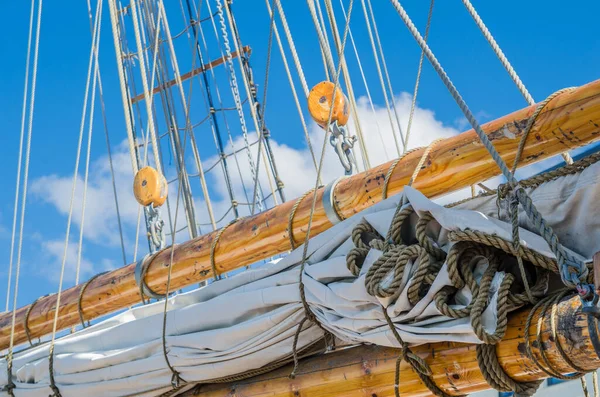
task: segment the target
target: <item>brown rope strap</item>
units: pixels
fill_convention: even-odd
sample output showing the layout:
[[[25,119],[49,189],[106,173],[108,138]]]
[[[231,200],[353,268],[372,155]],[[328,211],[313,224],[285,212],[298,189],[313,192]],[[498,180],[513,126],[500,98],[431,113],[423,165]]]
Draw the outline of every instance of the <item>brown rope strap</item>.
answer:
[[[109,272],[102,272],[97,274],[92,277],[87,281],[84,283],[80,290],[78,298],[78,312],[81,324],[83,328],[89,327],[90,323],[88,320],[87,326],[84,319],[82,304],[82,301],[84,293],[89,284],[102,275],[103,275]]]
[[[229,227],[243,218],[236,218],[230,222],[222,228],[218,230],[212,242],[210,250],[210,260],[213,276],[215,280],[221,280],[221,275],[217,271],[215,259],[215,252],[221,236]]]
[[[54,343],[52,342],[49,349],[49,387],[52,391],[53,394],[49,396],[51,397],[62,397],[59,388],[56,386],[54,374]]]
[[[561,94],[567,92],[572,91],[576,89],[576,87],[570,87],[568,88],[564,88],[557,91],[548,96],[546,99],[538,104],[533,114],[529,118],[522,136],[520,140],[519,144],[511,172],[512,172],[513,176],[518,166],[521,157],[529,134],[540,113],[544,109],[546,105],[556,97]],[[569,158],[572,164],[572,159]]]
[[[297,247],[294,237],[293,232],[293,221],[297,210],[301,202],[308,196],[314,192],[314,187],[306,192],[296,200],[290,212],[288,220],[288,224],[287,231],[290,244],[291,248],[294,249]]]
[[[400,366],[402,361],[406,361],[410,365],[426,387],[436,396],[441,397],[450,397],[450,395],[446,393],[436,385],[432,378],[432,372],[430,367],[426,361],[414,353],[402,339],[388,313],[386,308],[382,306],[382,311],[389,327],[400,346],[401,352],[396,361],[394,390],[396,397],[400,397],[399,384],[400,386]]]
[[[142,301],[144,305],[150,302],[150,298],[160,299],[166,297],[166,294],[159,294],[153,291],[147,284],[145,280],[146,275],[148,271],[150,265],[158,253],[158,252],[146,257],[142,261],[140,273],[140,278],[138,287],[138,291]],[[86,284],[80,292],[79,300],[81,301],[83,291],[87,286]],[[83,317],[80,311],[80,318],[83,323]],[[148,295],[148,301],[144,297]],[[88,282],[92,282],[93,278],[88,281]]]
[[[13,364],[13,353],[11,349],[6,356],[7,366],[7,384],[1,389],[0,390],[5,392],[11,397],[15,397],[14,392],[14,388],[15,390],[16,386],[13,381],[13,376],[12,372]]]
[[[525,348],[527,356],[547,375],[556,378],[564,380],[571,380],[579,378],[585,375],[585,371],[575,365],[566,355],[557,336],[556,322],[555,320],[557,304],[566,296],[573,293],[567,289],[557,291],[555,294],[548,296],[536,304],[529,314],[527,318],[524,331],[525,336]],[[577,372],[570,375],[562,375],[553,365],[548,358],[545,351],[542,347],[541,330],[545,316],[551,305],[551,335],[563,360]],[[541,306],[540,313],[537,320],[536,341],[539,353],[545,365],[544,366],[533,352],[529,338],[529,333],[532,321],[535,313]]]
[[[382,198],[385,200],[388,196],[388,189],[390,180],[393,173],[398,163],[408,155],[418,150],[423,149],[423,147],[419,147],[417,148],[411,149],[403,153],[400,157],[393,161],[388,170],[384,178],[384,182],[382,190]]]
[[[511,378],[502,368],[498,360],[495,345],[488,345],[484,344],[477,346],[476,351],[478,365],[483,376],[487,383],[493,388],[499,391],[506,392],[514,392],[520,396],[532,396],[543,382],[542,380],[527,382],[519,382]]]
[[[465,229],[467,230],[455,231],[450,231],[448,234],[448,241],[468,241],[482,244],[499,249],[511,255],[519,255],[534,265],[550,271],[554,273],[558,273],[558,267],[556,261],[526,247],[521,246],[519,252],[514,252],[514,248],[512,243],[495,235],[491,235],[475,230]]]
[[[439,248],[427,234],[427,227],[429,223],[433,220],[433,216],[430,212],[426,212],[422,214],[417,223],[415,229],[416,236],[419,243],[433,258],[440,261],[446,259],[446,252]]]
[[[29,318],[32,311],[35,306],[38,302],[38,301],[42,299],[50,296],[54,294],[49,294],[42,297],[36,299],[28,308],[25,315],[24,322],[24,329],[30,346],[34,346],[31,339],[31,332],[29,326]],[[40,343],[39,339],[37,343]]]

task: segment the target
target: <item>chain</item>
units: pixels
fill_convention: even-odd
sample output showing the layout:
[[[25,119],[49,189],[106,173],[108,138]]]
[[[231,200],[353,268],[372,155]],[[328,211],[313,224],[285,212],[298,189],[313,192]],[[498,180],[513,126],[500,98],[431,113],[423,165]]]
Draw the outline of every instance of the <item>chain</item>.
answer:
[[[151,254],[161,250],[165,247],[165,237],[164,222],[161,216],[159,208],[154,208],[153,204],[144,208],[145,212],[146,212],[147,226],[151,243]]]
[[[229,39],[225,22],[223,7],[224,6],[219,0],[217,3],[217,10],[223,41],[223,46],[225,49],[229,74],[230,85],[233,95],[240,122],[241,129],[245,144],[247,153],[249,166],[253,180],[258,184],[258,177],[255,172],[256,167],[249,148],[248,134],[237,82],[233,61]],[[254,199],[257,204],[259,212],[263,211],[263,207],[260,189],[256,189],[256,193]],[[240,52],[239,56],[244,56]]]
[[[330,124],[330,130],[331,134],[329,140],[339,158],[341,164],[345,171],[345,175],[352,175],[353,171],[357,168],[355,158],[352,152],[353,147],[358,137],[349,134],[348,130],[344,126],[340,126],[337,122]]]

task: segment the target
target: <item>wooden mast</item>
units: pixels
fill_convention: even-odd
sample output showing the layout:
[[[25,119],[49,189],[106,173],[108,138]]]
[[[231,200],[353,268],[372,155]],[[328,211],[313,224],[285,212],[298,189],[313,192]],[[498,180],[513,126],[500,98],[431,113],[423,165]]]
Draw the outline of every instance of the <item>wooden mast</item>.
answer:
[[[218,396],[271,397],[297,396],[310,397],[375,397],[394,396],[395,364],[400,350],[375,346],[361,346],[334,353],[313,357],[301,361],[294,380],[289,378],[292,368],[288,366],[260,376],[232,383],[201,385],[181,396],[214,397]],[[567,357],[576,365],[590,371],[600,368],[600,351],[593,347],[599,346],[598,333],[598,321],[593,317],[582,314],[579,296],[559,303],[557,317],[559,321],[556,340],[552,337],[550,317],[547,312],[542,325],[542,348],[555,369],[562,374],[577,372],[562,357],[558,350],[557,341],[564,350]],[[450,395],[462,395],[490,389],[479,369],[476,356],[476,346],[457,343],[436,343],[414,347],[413,351],[426,360],[433,373],[433,378],[438,387]],[[519,382],[533,381],[548,377],[525,352],[525,324],[530,308],[517,313],[510,319],[505,337],[496,347],[496,354],[503,371]],[[433,396],[409,365],[403,361],[400,374],[400,396],[405,397]],[[533,319],[528,335],[534,356],[543,363],[536,338],[538,310]]]
[[[600,139],[600,79],[570,92],[559,95],[548,104],[539,116],[528,137],[520,165],[526,165],[596,141]],[[429,158],[413,186],[432,199],[498,175],[499,171],[473,130],[442,140],[432,149]],[[290,246],[287,230],[288,216],[295,201],[290,201],[259,214],[244,219],[229,227],[222,233],[215,252],[215,261],[218,272],[225,272],[289,250]],[[134,277],[135,263],[94,278],[87,287],[81,301],[85,320],[105,315],[140,302],[139,289]],[[382,186],[391,162],[382,165],[340,181],[333,191],[333,204],[340,216],[345,219],[382,200]],[[216,231],[181,244],[175,248],[170,289],[175,290],[211,277],[210,250]],[[530,106],[482,126],[506,163],[512,164],[527,119],[535,111],[535,106]],[[56,296],[39,298],[29,314],[28,326],[32,338],[49,334],[52,329]],[[80,323],[78,308],[79,296],[82,284],[63,291],[58,318],[58,329],[63,329]],[[170,252],[169,247],[151,259],[145,280],[154,292],[163,293],[165,289]],[[398,163],[390,179],[388,195],[399,193],[407,182],[423,153],[423,148],[408,155]],[[299,206],[293,222],[293,233],[297,242],[303,242],[310,210],[311,199],[305,199]],[[317,204],[311,232],[313,236],[331,227],[322,202],[324,188],[317,191]],[[26,342],[25,319],[30,305],[16,310],[15,343]],[[7,348],[11,330],[11,313],[0,315],[0,350]]]

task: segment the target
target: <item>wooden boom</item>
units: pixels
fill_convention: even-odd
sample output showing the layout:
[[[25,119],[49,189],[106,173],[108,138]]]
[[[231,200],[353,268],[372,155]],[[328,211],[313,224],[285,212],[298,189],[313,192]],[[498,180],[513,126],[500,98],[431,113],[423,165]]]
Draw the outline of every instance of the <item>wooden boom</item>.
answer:
[[[525,165],[600,140],[600,79],[568,93],[563,93],[552,100],[540,114],[528,137],[520,164]],[[437,197],[498,175],[499,169],[479,140],[475,132],[471,130],[439,142],[432,150],[428,159],[413,186],[429,197]],[[295,201],[290,201],[231,225],[222,234],[214,252],[217,272],[226,272],[290,250],[287,228],[289,214]],[[134,277],[135,263],[94,278],[86,288],[81,301],[83,316],[86,320],[108,314],[140,302],[139,288]],[[333,201],[337,212],[342,218],[347,218],[382,200],[382,186],[391,161],[340,181],[333,191]],[[211,244],[217,232],[212,232],[181,244],[175,248],[170,290],[175,290],[212,277],[210,260]],[[486,124],[482,127],[506,162],[512,164],[527,119],[535,111],[535,106],[530,106]],[[30,311],[27,323],[33,338],[51,333],[57,296],[47,296],[39,299]],[[79,324],[78,300],[83,284],[65,290],[62,294],[57,326],[59,330]],[[166,291],[167,268],[170,260],[170,247],[151,258],[145,280],[148,286],[158,294]],[[388,191],[389,195],[401,192],[423,154],[422,148],[410,154],[397,164],[390,180]],[[304,239],[311,206],[311,197],[306,197],[299,206],[293,221],[293,235],[299,244]],[[322,202],[324,189],[319,189],[311,232],[313,237],[331,227]],[[26,342],[25,320],[29,305],[16,310],[15,343]],[[11,312],[0,316],[0,350],[8,347],[11,330]]]
[[[214,397],[218,396],[271,397],[298,396],[309,397],[375,397],[394,396],[395,360],[401,352],[397,349],[371,346],[361,346],[334,353],[312,357],[301,361],[294,380],[289,379],[292,368],[288,366],[266,374],[234,383],[201,385],[181,396]],[[541,327],[541,346],[555,369],[562,374],[577,372],[562,357],[558,350],[557,341],[564,350],[567,357],[576,365],[590,371],[600,368],[600,351],[593,348],[600,346],[598,338],[598,321],[594,318],[581,313],[580,297],[575,297],[558,304],[557,339],[552,338],[550,316],[547,312]],[[416,347],[412,350],[427,361],[433,373],[433,378],[438,387],[450,395],[464,395],[491,388],[483,377],[477,363],[476,346],[457,343],[436,343]],[[496,347],[496,353],[503,371],[519,382],[538,380],[548,377],[525,352],[525,324],[530,308],[517,313],[510,319],[505,337]],[[401,397],[423,397],[432,395],[406,361],[401,363],[399,388]],[[538,360],[543,363],[536,338],[538,311],[534,316],[528,335],[533,353]]]

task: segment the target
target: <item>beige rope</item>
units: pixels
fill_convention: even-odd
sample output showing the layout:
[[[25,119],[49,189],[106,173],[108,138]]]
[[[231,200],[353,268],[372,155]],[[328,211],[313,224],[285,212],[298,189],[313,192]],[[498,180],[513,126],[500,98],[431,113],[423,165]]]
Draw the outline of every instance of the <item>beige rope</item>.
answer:
[[[288,220],[288,224],[287,231],[290,244],[293,251],[297,246],[293,234],[293,221],[297,210],[301,202],[309,195],[316,190],[312,188],[299,197],[294,204],[290,212]]]
[[[383,199],[387,199],[388,195],[388,188],[391,177],[395,169],[399,162],[403,159],[409,154],[424,148],[420,147],[405,151],[402,155],[393,162],[388,170],[384,179],[384,184],[382,190],[382,195]],[[430,143],[425,149],[419,161],[412,174],[407,186],[412,186],[417,177],[424,165],[431,151],[436,144],[443,139],[439,138]]]
[[[221,275],[217,271],[215,259],[215,255],[216,247],[219,241],[221,236],[225,231],[229,227],[243,218],[237,218],[228,223],[227,225],[222,228],[218,230],[212,242],[210,252],[210,260],[213,276],[215,280],[221,280]]]
[[[83,328],[85,328],[90,325],[90,324],[89,320],[87,325],[88,326],[86,326],[83,313],[82,302],[83,296],[85,291],[89,284],[99,277],[107,273],[109,273],[105,271],[97,274],[92,277],[82,285],[78,297],[78,312],[80,320],[81,323]]]
[[[564,88],[555,92],[550,95],[543,101],[538,104],[533,114],[529,118],[518,146],[517,153],[513,164],[512,173],[515,173],[523,151],[526,143],[527,138],[531,129],[538,117],[541,112],[549,102],[559,95],[566,92],[572,91],[576,89],[576,87],[570,87],[568,88]],[[567,164],[573,163],[571,159],[571,162],[567,161]]]

